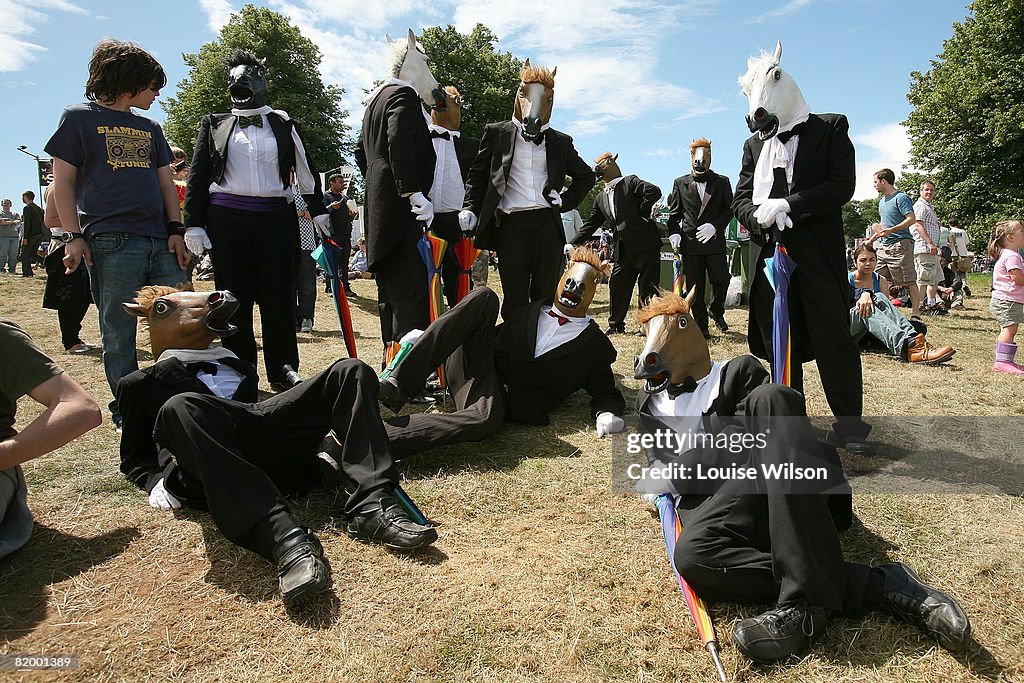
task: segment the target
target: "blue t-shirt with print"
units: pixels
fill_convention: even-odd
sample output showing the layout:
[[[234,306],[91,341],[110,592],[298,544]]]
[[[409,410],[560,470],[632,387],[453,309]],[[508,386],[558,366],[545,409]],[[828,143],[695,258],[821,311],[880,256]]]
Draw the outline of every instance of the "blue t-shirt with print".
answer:
[[[77,167],[76,198],[82,229],[87,238],[103,233],[120,232],[159,238],[167,238],[164,202],[156,169],[169,165],[174,158],[159,124],[135,113],[118,111],[93,103],[82,103],[66,106],[56,131],[44,147],[47,153]]]
[[[879,202],[879,210],[880,222],[888,228],[897,225],[905,220],[907,215],[913,212],[913,201],[906,193],[899,191],[889,197],[882,197]],[[908,227],[881,238],[882,244],[888,246],[905,239],[914,239]]]

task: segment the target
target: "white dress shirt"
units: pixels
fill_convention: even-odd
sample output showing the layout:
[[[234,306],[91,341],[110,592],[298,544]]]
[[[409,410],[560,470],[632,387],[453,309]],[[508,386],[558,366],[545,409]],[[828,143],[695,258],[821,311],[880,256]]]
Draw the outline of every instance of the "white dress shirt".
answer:
[[[614,191],[616,186],[622,180],[622,176],[613,179],[607,183],[603,191],[605,192],[607,204],[611,213],[610,217],[612,221],[617,221],[617,208],[614,199]]]
[[[697,382],[697,388],[692,392],[683,392],[673,399],[665,390],[652,395],[647,407],[652,416],[672,419],[671,423],[679,434],[690,433],[694,435],[704,433],[702,416],[709,410],[719,394],[721,374],[727,362],[713,361],[709,374]]]
[[[434,179],[429,194],[436,213],[458,212],[462,209],[465,198],[465,187],[455,148],[454,142],[460,135],[460,131],[452,131],[431,123],[427,126],[432,132],[447,133],[451,136],[448,140],[441,137],[433,137],[432,141],[436,156]]]
[[[231,366],[221,363],[220,359],[229,357],[238,359],[235,354],[229,350],[222,347],[210,347],[204,350],[182,349],[167,349],[162,353],[157,362],[173,357],[178,359],[184,365],[197,362],[208,362],[217,366],[217,374],[210,374],[201,370],[196,373],[196,377],[206,385],[215,396],[232,400],[243,379],[242,374]]]
[[[277,140],[264,112],[258,114],[263,120],[263,127],[251,126],[244,128],[236,124],[227,144],[225,171],[221,183],[211,182],[210,192],[221,192],[254,197],[284,197],[290,201],[292,197],[292,188],[283,186],[279,166]],[[247,111],[232,109],[232,115],[248,115]]]
[[[543,191],[548,182],[547,169],[546,140],[537,145],[524,139],[521,134],[522,123],[511,119],[516,128],[513,138],[513,156],[505,191],[498,205],[498,210],[506,213],[550,207]],[[550,127],[544,124],[541,131],[545,131]]]
[[[553,307],[547,305],[540,308],[538,321],[534,359],[578,337],[586,328],[591,320],[590,316],[578,317],[572,317],[566,316],[555,309],[555,314],[569,321],[560,325],[558,318],[549,315]]]

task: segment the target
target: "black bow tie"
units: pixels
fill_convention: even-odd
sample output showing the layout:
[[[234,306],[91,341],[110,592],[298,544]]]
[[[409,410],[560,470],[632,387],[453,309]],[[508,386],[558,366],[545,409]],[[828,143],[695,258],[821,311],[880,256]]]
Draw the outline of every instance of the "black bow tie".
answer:
[[[197,375],[201,372],[204,372],[211,375],[217,375],[218,365],[219,364],[205,361],[189,362],[185,366],[189,371]]]
[[[789,131],[778,133],[776,137],[784,144],[788,142],[793,136],[802,134],[802,133],[806,127],[806,121],[796,125]]]
[[[243,129],[251,126],[255,126],[261,128],[263,127],[263,119],[262,115],[243,116],[239,114],[238,119],[239,127]]]
[[[683,383],[679,384],[668,383],[666,390],[670,398],[674,399],[682,393],[691,393],[697,389],[697,382],[691,377],[687,377]]]
[[[450,140],[452,135],[447,131],[441,132],[434,130],[430,131],[431,138],[441,138],[446,140]]]
[[[570,321],[567,317],[559,315],[553,310],[549,310],[548,315],[553,318],[557,319],[559,327],[565,324]]]

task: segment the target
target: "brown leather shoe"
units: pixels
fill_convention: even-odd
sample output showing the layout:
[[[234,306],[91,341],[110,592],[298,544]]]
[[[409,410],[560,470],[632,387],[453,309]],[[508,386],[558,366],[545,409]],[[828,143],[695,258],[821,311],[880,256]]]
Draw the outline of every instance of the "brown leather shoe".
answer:
[[[934,347],[928,342],[923,334],[919,334],[908,342],[906,353],[908,363],[931,364],[936,364],[944,362],[948,360],[955,354],[955,350],[950,346]]]

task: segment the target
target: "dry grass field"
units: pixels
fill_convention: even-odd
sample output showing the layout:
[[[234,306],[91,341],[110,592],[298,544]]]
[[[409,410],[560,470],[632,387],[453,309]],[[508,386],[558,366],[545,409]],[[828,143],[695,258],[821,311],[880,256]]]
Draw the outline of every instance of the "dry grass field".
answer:
[[[341,681],[715,681],[718,677],[698,642],[664,553],[659,524],[635,497],[611,493],[610,441],[596,440],[583,393],[569,399],[546,429],[511,424],[492,440],[426,453],[402,464],[406,489],[441,527],[434,548],[408,557],[350,540],[341,530],[334,495],[320,492],[296,501],[296,509],[321,535],[333,571],[333,590],[314,606],[288,611],[277,595],[274,571],[265,561],[224,541],[205,514],[157,512],[118,472],[117,437],[109,422],[60,450],[26,465],[36,529],[29,545],[0,563],[0,654],[78,655],[76,671],[3,674],[8,680]],[[730,681],[1024,681],[1024,502],[1015,494],[855,495],[856,523],[842,538],[849,559],[863,562],[906,561],[928,581],[960,598],[972,618],[977,644],[967,658],[955,659],[910,627],[877,615],[862,621],[837,620],[805,657],[772,667],[753,666],[733,648],[729,634],[736,620],[761,612],[758,606],[715,605],[713,610]],[[1006,429],[1022,433],[1024,381],[990,372],[996,327],[987,310],[987,287],[978,276],[967,309],[929,322],[932,340],[957,345],[958,355],[943,368],[910,367],[878,354],[864,355],[866,416],[964,415],[1006,416]],[[69,356],[60,345],[55,313],[40,308],[44,280],[1,276],[0,315],[21,323],[45,350],[105,405],[109,397],[99,355]],[[301,372],[308,376],[345,353],[329,300],[320,294],[315,332],[300,335]],[[380,356],[373,281],[358,281],[354,309],[360,356],[374,364]],[[726,313],[734,332],[713,339],[712,356],[724,359],[744,352],[745,310]],[[632,378],[632,362],[642,340],[618,335],[616,370],[629,403],[638,385]],[[808,365],[809,413],[828,413],[813,367]],[[602,288],[591,312],[603,323],[607,313],[607,287]],[[27,423],[40,411],[26,398],[19,405],[19,426]],[[99,341],[94,308],[82,337]]]

